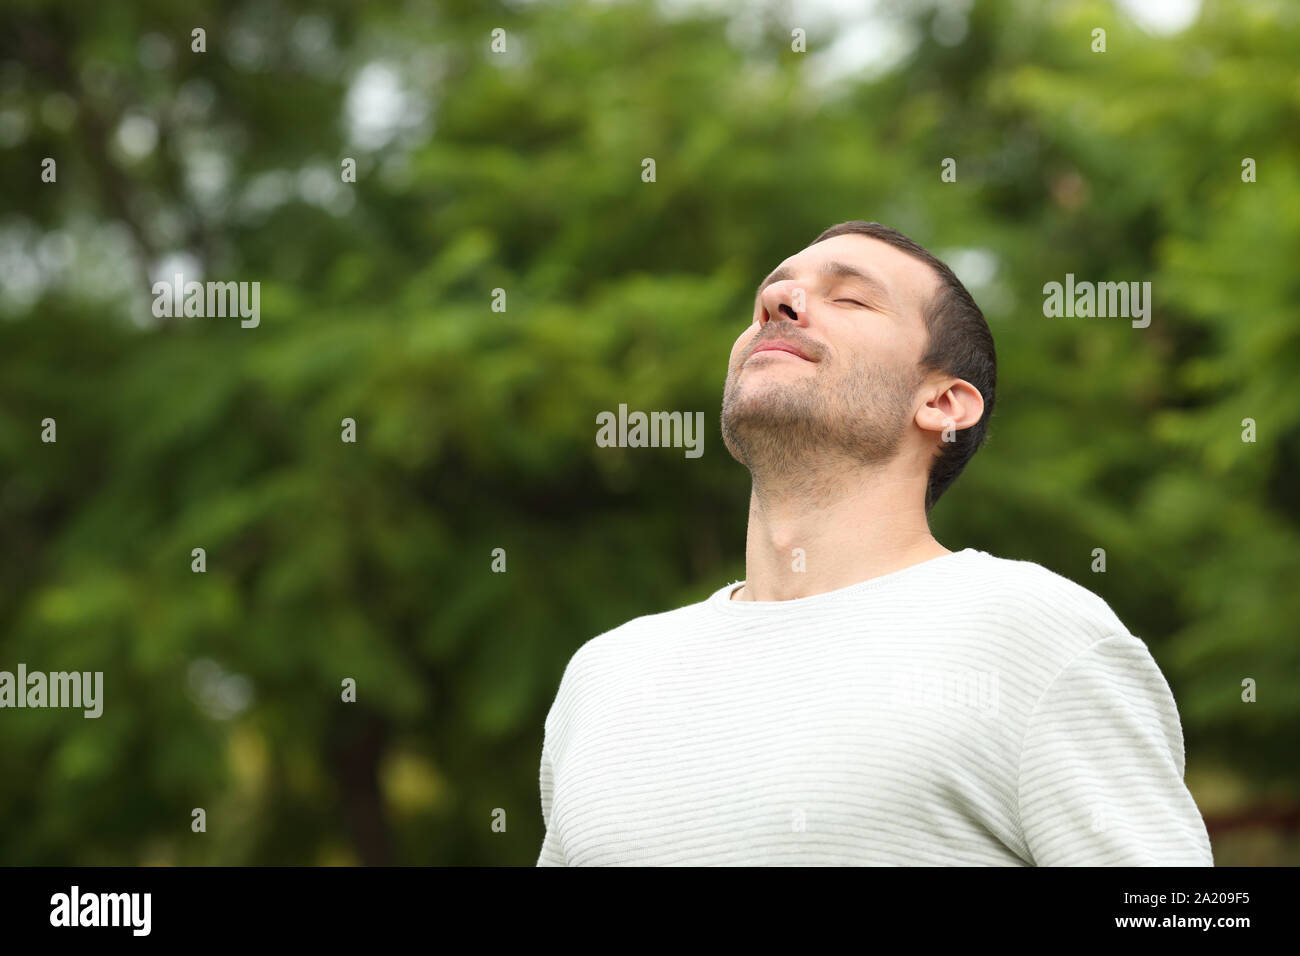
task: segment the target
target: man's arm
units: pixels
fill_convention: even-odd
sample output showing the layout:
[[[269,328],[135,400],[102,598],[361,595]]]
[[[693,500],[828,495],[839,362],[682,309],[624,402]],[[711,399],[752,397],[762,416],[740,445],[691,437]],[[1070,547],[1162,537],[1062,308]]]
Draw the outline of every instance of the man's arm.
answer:
[[[563,866],[567,864],[551,823],[554,777],[553,768],[548,748],[544,739],[540,771],[540,788],[542,812],[546,833],[536,866]]]
[[[1144,642],[1130,634],[1119,634],[1096,641],[1065,665],[1039,699],[1031,715],[1021,753],[1018,792],[1020,820],[1025,840],[1036,865],[1213,866],[1213,857],[1203,819],[1183,781],[1184,756],[1181,726],[1172,693]]]

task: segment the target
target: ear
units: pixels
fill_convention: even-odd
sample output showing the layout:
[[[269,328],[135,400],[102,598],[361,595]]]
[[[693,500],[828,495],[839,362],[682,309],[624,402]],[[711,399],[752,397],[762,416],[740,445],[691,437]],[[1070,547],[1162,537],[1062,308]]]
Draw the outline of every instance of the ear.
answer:
[[[960,379],[947,379],[939,384],[940,390],[916,412],[916,425],[924,431],[937,433],[943,441],[955,441],[955,433],[978,423],[984,412],[984,403],[981,393],[967,381]]]

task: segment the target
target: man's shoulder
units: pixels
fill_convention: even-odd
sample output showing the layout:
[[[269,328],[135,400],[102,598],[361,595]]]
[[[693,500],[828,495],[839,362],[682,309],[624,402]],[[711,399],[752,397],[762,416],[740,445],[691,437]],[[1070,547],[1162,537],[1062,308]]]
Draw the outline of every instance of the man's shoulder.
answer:
[[[709,598],[667,610],[645,614],[631,619],[590,638],[574,652],[573,661],[580,659],[599,660],[615,653],[622,657],[628,648],[647,640],[660,640],[665,634],[675,633],[697,621],[707,612]]]
[[[707,599],[665,611],[641,615],[589,638],[574,651],[565,668],[547,724],[549,728],[554,712],[575,706],[585,687],[604,685],[620,672],[635,665],[640,658],[638,650],[661,644],[665,636],[676,633],[696,622],[707,613]]]
[[[1098,640],[1117,635],[1131,635],[1128,629],[1103,597],[1076,581],[1033,561],[999,557],[978,551],[978,561],[974,566],[973,584],[977,586],[981,611],[991,620],[1004,622],[1009,626],[1020,624],[1032,625],[1036,631],[1044,626],[1065,637],[1079,650]]]

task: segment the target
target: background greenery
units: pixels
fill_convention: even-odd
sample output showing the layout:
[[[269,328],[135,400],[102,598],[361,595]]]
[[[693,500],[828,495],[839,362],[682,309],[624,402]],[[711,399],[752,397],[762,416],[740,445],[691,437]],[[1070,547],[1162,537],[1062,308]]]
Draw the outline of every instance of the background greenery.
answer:
[[[953,262],[986,309],[1002,371],[991,440],[932,515],[941,542],[1040,562],[1100,593],[1153,651],[1173,686],[1185,726],[1189,784],[1207,818],[1219,863],[1299,863],[1300,388],[1300,80],[1296,5],[1207,1],[1186,31],[1147,33],[1106,2],[884,6],[877,19],[907,41],[891,64],[828,80],[828,47],[853,61],[855,35],[800,5],[750,3],[723,15],[692,4],[532,2],[65,4],[15,0],[0,15],[0,176],[0,669],[103,670],[106,704],[99,720],[60,710],[0,712],[0,863],[534,863],[543,836],[537,782],[543,720],[568,657],[585,640],[632,617],[695,601],[742,573],[748,476],[724,451],[716,422],[729,345],[749,320],[754,283],[830,224],[859,217],[890,223]],[[235,319],[153,320],[149,287],[180,264],[195,278],[261,282],[261,327],[243,330]],[[630,408],[704,410],[709,429],[699,460],[672,449],[597,449],[594,416],[624,401]],[[1065,276],[1153,282],[1154,320],[1044,319],[1041,286]],[[357,679],[358,703],[340,704],[340,680]],[[358,182],[339,182],[342,158],[357,159]],[[339,441],[343,417],[358,421],[358,443]],[[193,807],[208,811],[207,834],[190,832]],[[193,547],[207,548],[207,573],[190,572]],[[808,53],[791,52],[791,28],[807,30]],[[507,54],[489,52],[494,27],[507,30]],[[39,441],[44,417],[57,419],[57,444]],[[957,159],[957,183],[940,182],[942,158]],[[45,156],[57,159],[57,184],[39,181]],[[1258,703],[1240,702],[1244,677],[1258,681]],[[1258,183],[1241,182],[1242,158],[1258,161]],[[507,549],[507,574],[490,572],[495,547]],[[202,26],[208,52],[190,52],[190,30]],[[1089,571],[1095,547],[1107,549],[1107,573]],[[641,182],[642,158],[657,160],[657,182]],[[1107,52],[1091,52],[1093,28],[1107,29]],[[490,829],[494,807],[507,811],[507,833]],[[507,312],[489,309],[496,287],[507,290]],[[1240,440],[1245,417],[1257,421],[1258,441]]]

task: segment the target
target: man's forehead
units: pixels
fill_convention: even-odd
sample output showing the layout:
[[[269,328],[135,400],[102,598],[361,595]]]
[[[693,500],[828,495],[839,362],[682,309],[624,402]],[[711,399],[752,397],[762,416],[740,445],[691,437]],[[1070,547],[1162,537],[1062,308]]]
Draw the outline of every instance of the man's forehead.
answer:
[[[859,234],[843,234],[813,244],[785,260],[776,271],[783,275],[814,275],[828,262],[842,262],[853,266],[882,283],[900,304],[928,302],[939,285],[939,277],[930,266],[902,250],[875,238]]]

